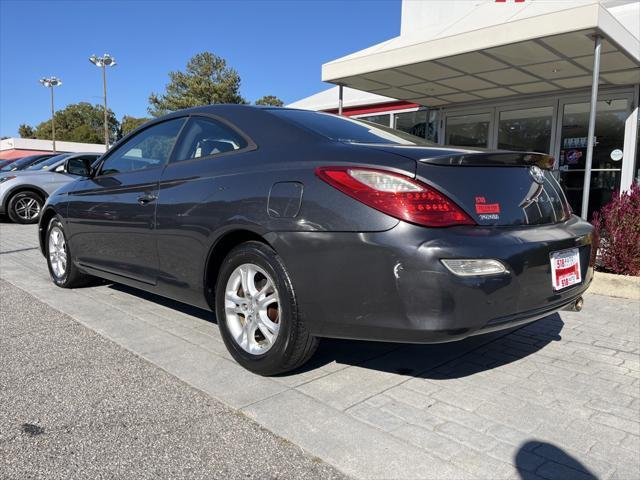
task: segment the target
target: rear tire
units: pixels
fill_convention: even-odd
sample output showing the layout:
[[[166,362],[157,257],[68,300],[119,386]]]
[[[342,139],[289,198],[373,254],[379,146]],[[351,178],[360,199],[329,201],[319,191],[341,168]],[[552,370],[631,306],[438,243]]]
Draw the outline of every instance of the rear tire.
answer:
[[[310,335],[300,315],[291,281],[285,266],[274,250],[261,242],[251,241],[237,246],[227,256],[220,267],[215,290],[215,309],[221,335],[227,348],[236,361],[245,368],[260,375],[274,375],[292,370],[304,364],[315,352],[319,343],[317,338]]]
[[[38,193],[31,191],[23,191],[12,196],[7,203],[7,212],[9,217],[13,222],[21,224],[32,224],[38,222],[44,203],[43,199]]]
[[[74,288],[84,286],[94,282],[95,278],[80,271],[73,261],[65,232],[60,217],[56,215],[51,220],[48,226],[45,241],[45,252],[49,271],[52,281],[58,286],[62,288]]]

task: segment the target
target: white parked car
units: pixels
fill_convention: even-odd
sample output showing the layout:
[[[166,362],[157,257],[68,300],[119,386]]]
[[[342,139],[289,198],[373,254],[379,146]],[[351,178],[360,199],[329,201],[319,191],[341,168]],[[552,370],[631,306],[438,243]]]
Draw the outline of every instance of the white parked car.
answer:
[[[71,154],[65,153],[50,158],[23,170],[0,173],[0,214],[6,214],[13,222],[25,224],[37,223],[43,206],[48,196],[62,186],[77,179],[78,175],[74,174],[73,164],[90,165],[102,154],[96,153],[85,153]]]

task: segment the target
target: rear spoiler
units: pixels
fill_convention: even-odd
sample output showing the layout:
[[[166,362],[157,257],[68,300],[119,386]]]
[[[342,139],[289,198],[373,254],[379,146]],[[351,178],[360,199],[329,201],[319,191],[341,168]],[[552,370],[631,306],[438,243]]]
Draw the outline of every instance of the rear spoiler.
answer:
[[[471,166],[475,167],[484,166],[497,166],[514,167],[531,166],[536,165],[543,169],[552,170],[554,163],[554,157],[550,155],[539,153],[517,152],[475,152],[473,153],[465,153],[429,158],[420,159],[419,161],[424,164],[447,166]]]

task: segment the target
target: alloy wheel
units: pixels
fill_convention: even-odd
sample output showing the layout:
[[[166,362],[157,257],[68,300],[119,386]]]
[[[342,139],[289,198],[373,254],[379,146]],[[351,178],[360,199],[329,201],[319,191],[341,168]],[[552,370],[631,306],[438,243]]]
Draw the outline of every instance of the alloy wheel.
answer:
[[[26,221],[36,219],[40,213],[41,207],[40,203],[35,199],[31,197],[24,197],[17,200],[14,207],[15,212],[18,217]]]
[[[49,261],[54,274],[57,278],[61,278],[65,275],[67,267],[67,255],[65,238],[62,231],[58,226],[54,226],[49,232],[48,247]]]
[[[263,268],[251,263],[246,263],[239,266],[233,271],[228,280],[225,291],[225,308],[226,322],[231,335],[239,346],[250,354],[257,355],[267,352],[275,342],[280,328],[279,309],[279,295],[273,279]]]

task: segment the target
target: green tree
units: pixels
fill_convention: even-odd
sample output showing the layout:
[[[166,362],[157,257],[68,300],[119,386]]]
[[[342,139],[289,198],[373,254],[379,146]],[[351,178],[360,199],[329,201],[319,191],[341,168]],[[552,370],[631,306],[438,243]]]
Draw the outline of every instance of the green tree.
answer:
[[[272,106],[281,107],[284,105],[284,102],[279,98],[275,96],[271,95],[266,95],[255,101],[255,104],[258,105]]]
[[[76,104],[71,104],[55,113],[56,133],[56,140],[100,144],[104,143],[104,107],[99,105],[92,105],[87,102],[81,102]],[[51,139],[51,120],[48,120],[36,126],[34,133],[34,137],[40,139]],[[119,128],[119,124],[113,112],[108,109],[108,125],[111,144],[117,139],[117,135]]]
[[[18,132],[20,137],[23,138],[28,138],[30,139],[35,138],[35,131],[33,127],[27,124],[21,124],[19,127]]]
[[[185,71],[174,71],[169,73],[170,82],[166,86],[165,93],[160,95],[152,93],[149,98],[149,113],[154,116],[159,116],[169,112],[191,107],[220,103],[246,103],[239,93],[241,80],[237,71],[229,67],[224,59],[210,52],[203,52],[197,54],[188,61]]]
[[[127,115],[124,115],[120,123],[120,130],[119,134],[120,138],[126,135],[130,132],[137,128],[145,123],[151,119],[145,117],[139,118]]]

